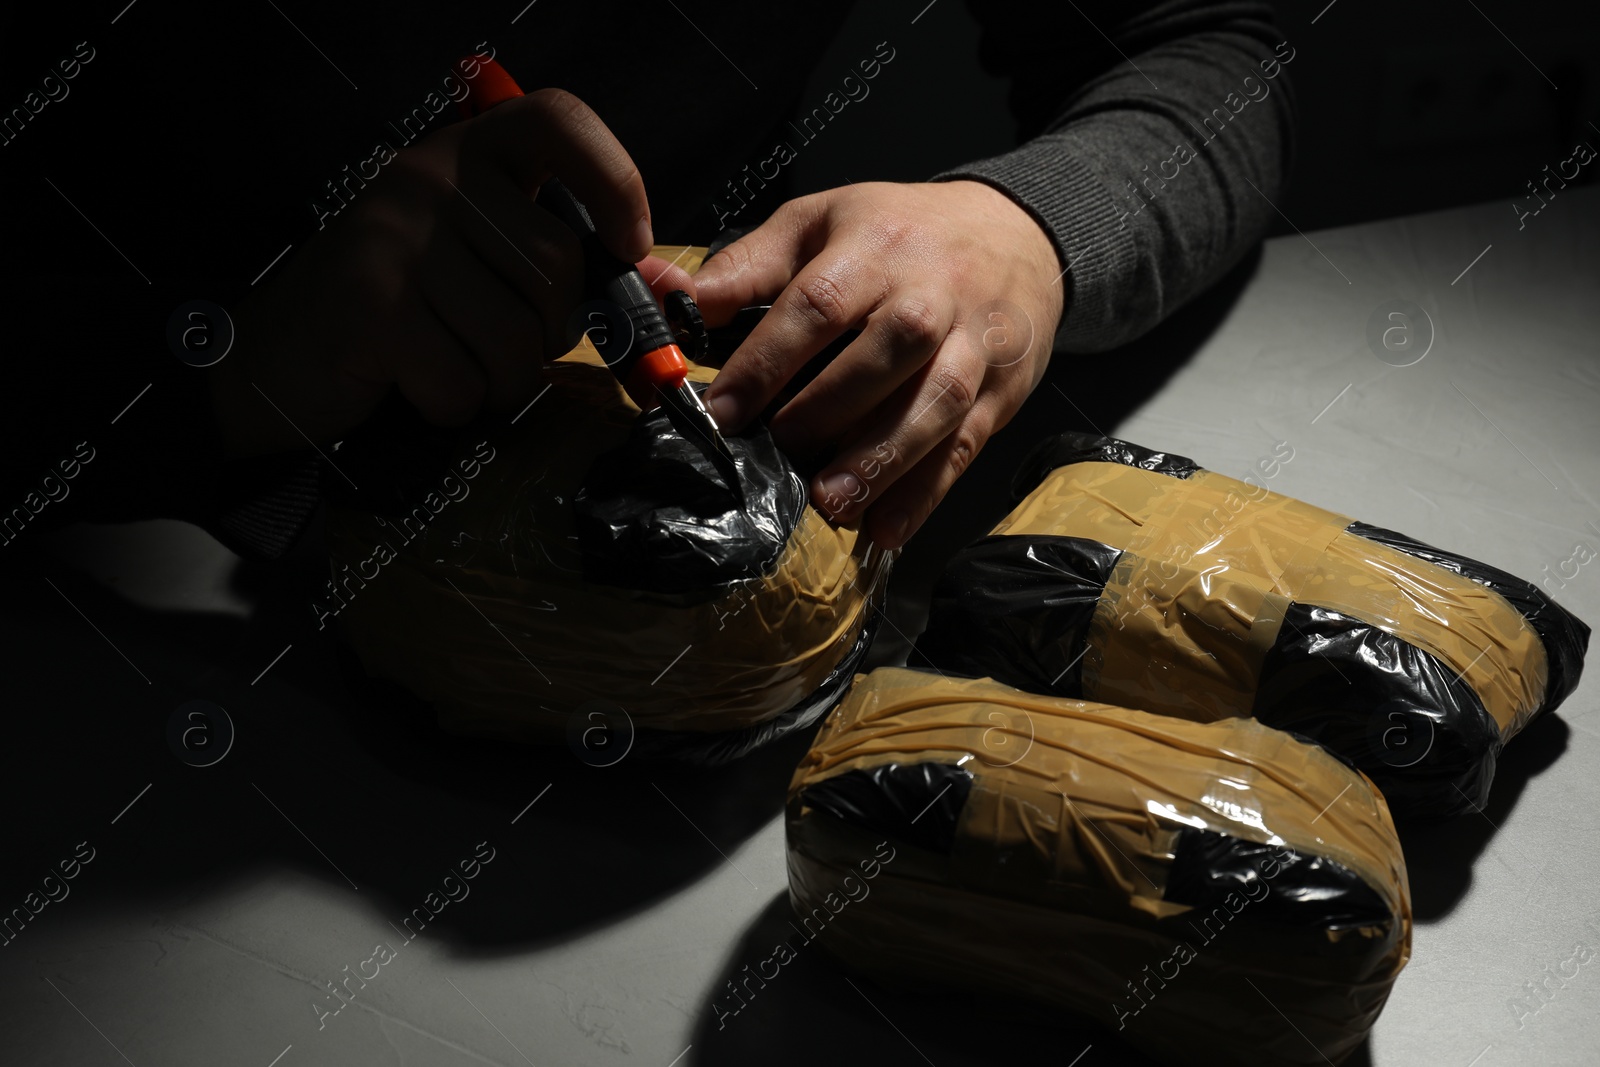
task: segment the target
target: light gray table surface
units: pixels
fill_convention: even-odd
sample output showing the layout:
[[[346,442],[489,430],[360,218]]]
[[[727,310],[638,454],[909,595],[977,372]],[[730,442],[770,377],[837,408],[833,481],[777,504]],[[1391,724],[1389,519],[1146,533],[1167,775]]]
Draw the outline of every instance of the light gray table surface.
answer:
[[[1045,1027],[1023,1010],[978,1013],[847,978],[811,948],[720,1029],[710,1003],[728,976],[764,957],[785,928],[783,791],[803,738],[712,774],[642,766],[586,767],[568,754],[445,739],[405,724],[344,667],[290,578],[240,563],[203,533],[175,521],[65,530],[36,562],[15,563],[3,624],[14,729],[5,758],[10,877],[17,899],[86,841],[95,858],[0,954],[0,1064],[445,1065],[937,1064],[1142,1062],[1104,1030]],[[1061,355],[1019,432],[1121,418],[1101,429],[1241,477],[1262,459],[1293,450],[1268,487],[1541,580],[1586,621],[1600,621],[1600,561],[1573,564],[1576,545],[1600,553],[1600,255],[1600,190],[1565,192],[1522,228],[1506,202],[1271,240],[1234,290],[1202,297],[1203,336],[1187,362],[1149,382],[1132,356],[1116,370],[1145,389],[1126,415],[1074,386],[1094,357]],[[1560,981],[1537,1012],[1519,1016],[1513,1001],[1583,944],[1600,950],[1600,698],[1590,677],[1557,715],[1540,720],[1508,748],[1487,810],[1404,835],[1417,913],[1412,956],[1368,1045],[1349,1062],[1456,1067],[1600,1063],[1600,962]],[[238,732],[229,754],[213,767],[186,767],[169,752],[165,732],[171,710],[196,697],[225,706]],[[1382,363],[1366,340],[1370,315],[1395,298],[1421,306],[1425,321],[1409,324],[1427,354],[1409,367]],[[492,848],[494,857],[426,930],[406,942],[396,928],[458,861]],[[358,967],[381,942],[394,954],[339,1015],[319,1017],[327,986]],[[892,611],[884,648],[919,618],[914,587]],[[1008,453],[968,477],[1001,480]]]

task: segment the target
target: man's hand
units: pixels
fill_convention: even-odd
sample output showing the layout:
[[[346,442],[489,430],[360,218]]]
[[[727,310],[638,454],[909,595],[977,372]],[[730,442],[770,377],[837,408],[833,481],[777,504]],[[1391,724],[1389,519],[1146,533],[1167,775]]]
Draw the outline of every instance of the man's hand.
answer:
[[[238,455],[304,446],[303,436],[326,442],[369,416],[392,385],[433,424],[462,425],[481,411],[513,412],[534,395],[542,362],[567,351],[567,318],[580,297],[582,257],[576,236],[535,202],[533,191],[549,176],[559,176],[588,207],[606,247],[631,262],[645,257],[653,241],[644,184],[630,157],[592,110],[568,93],[545,89],[504,103],[476,118],[447,126],[390,158],[337,216],[236,310],[237,348],[212,371],[213,406],[231,453]],[[681,270],[661,284],[683,283]]]
[[[807,360],[849,328],[861,327],[862,334],[772,418],[771,429],[780,446],[796,455],[834,455],[811,485],[814,504],[836,519],[846,522],[866,512],[867,531],[879,546],[898,548],[917,530],[992,434],[1008,422],[1043,375],[1063,307],[1061,266],[1052,241],[1028,213],[997,190],[975,181],[918,184],[869,183],[808,196],[783,204],[765,224],[710,258],[694,278],[697,299],[708,325],[724,323],[739,307],[771,301],[773,308],[738,349],[706,393],[718,424],[735,433],[757,416]]]

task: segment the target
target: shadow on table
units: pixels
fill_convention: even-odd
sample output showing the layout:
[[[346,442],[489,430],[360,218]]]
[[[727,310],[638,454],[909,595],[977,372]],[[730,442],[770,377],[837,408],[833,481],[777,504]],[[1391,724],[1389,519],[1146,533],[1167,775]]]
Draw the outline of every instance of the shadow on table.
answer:
[[[1473,881],[1473,868],[1518,802],[1530,779],[1549,768],[1565,750],[1571,729],[1557,714],[1542,714],[1502,751],[1485,809],[1441,821],[1403,823],[1397,825],[1406,861],[1414,918],[1419,922],[1433,922],[1449,914],[1465,896]],[[1514,844],[1497,852],[1494,858],[1531,878],[1537,873],[1537,865],[1524,858]]]
[[[1157,1067],[1158,1062],[1138,1051],[1110,1029],[1090,1019],[1017,1000],[886,987],[867,978],[848,974],[819,948],[829,931],[818,932],[814,943],[795,930],[787,894],[780,894],[765,908],[738,943],[698,1021],[685,1067],[743,1067],[754,1062],[773,1067],[811,1067],[819,1063],[915,1063],[920,1058],[943,1067],[989,1067],[1002,1063],[1034,1063],[1068,1067]],[[794,958],[778,967],[776,976],[762,983],[761,974],[780,941],[796,947]],[[1342,1067],[1371,1067],[1370,1043],[1365,1042],[1342,1061]]]
[[[627,756],[612,767],[590,767],[565,748],[535,747],[452,736],[431,726],[431,711],[389,686],[361,686],[353,659],[346,676],[355,687],[347,706],[363,746],[392,775],[443,797],[460,810],[485,809],[496,814],[484,824],[510,842],[517,842],[503,900],[496,907],[463,918],[456,935],[480,949],[519,950],[519,942],[559,940],[575,936],[636,911],[721,867],[746,877],[726,856],[781,813],[790,776],[809,744],[811,730],[783,738],[728,766],[697,768]],[[394,720],[400,708],[427,720],[396,727]],[[404,872],[392,870],[397,885]]]
[[[290,575],[275,569],[270,596],[248,625],[237,616],[147,609],[54,561],[41,559],[15,571],[0,626],[8,651],[11,732],[0,765],[10,818],[1,890],[20,901],[80,840],[92,842],[98,899],[190,900],[252,884],[264,871],[292,867],[364,902],[375,918],[396,926],[437,893],[429,934],[481,952],[564,939],[644,907],[727,864],[724,856],[781,812],[786,785],[809,737],[790,737],[729,766],[701,771],[628,758],[609,768],[590,767],[569,751],[453,737],[438,731],[417,701],[366,685],[359,671],[342,671],[335,646],[308,608],[318,568]],[[177,706],[199,698],[224,707],[235,731],[231,749],[212,766],[186,766],[168,745],[168,721]],[[460,863],[494,851],[458,902],[437,907]],[[261,569],[246,565],[243,585],[260,581]]]
[[[824,928],[813,943],[794,931],[787,893],[774,899],[740,940],[710,1003],[703,1006],[687,1062],[702,1067],[732,1067],[755,1063],[780,1067],[808,1067],[820,1063],[914,1063],[923,1058],[942,1067],[986,1067],[998,1063],[1046,1063],[1066,1067],[1092,1045],[1077,1067],[1114,1063],[1134,1067],[1154,1067],[1154,1063],[1095,1022],[1050,1012],[1027,1003],[889,988],[843,971],[820,948],[830,933]],[[762,988],[758,976],[739,987],[744,1007],[728,988],[729,981],[745,982],[785,939],[798,950]]]

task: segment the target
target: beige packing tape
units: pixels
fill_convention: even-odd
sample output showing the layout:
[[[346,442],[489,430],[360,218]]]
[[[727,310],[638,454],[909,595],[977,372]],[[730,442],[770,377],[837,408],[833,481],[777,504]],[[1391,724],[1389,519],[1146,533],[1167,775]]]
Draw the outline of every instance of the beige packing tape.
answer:
[[[1082,675],[1086,697],[1202,718],[1250,714],[1262,659],[1275,642],[1289,602],[1321,607],[1372,625],[1437,657],[1471,685],[1507,741],[1523,726],[1542,700],[1548,668],[1544,646],[1528,622],[1498,593],[1444,568],[1345,531],[1351,519],[1207,470],[1184,479],[1115,463],[1086,462],[1056,469],[993,532],[1014,536],[1045,534],[1093,539],[1123,550],[1091,622]]]
[[[380,540],[390,542],[396,557],[344,607],[336,621],[370,675],[395,680],[434,705],[441,727],[455,732],[527,741],[562,741],[573,711],[592,702],[619,706],[639,728],[719,732],[763,722],[807,699],[854,647],[888,572],[889,560],[852,526],[834,526],[808,506],[773,569],[701,604],[586,582],[569,508],[593,457],[623,442],[638,411],[587,341],[545,369],[549,390],[496,448],[464,499],[449,505],[419,538],[404,543],[395,524],[380,525],[371,514],[340,510],[329,515],[329,548],[336,561],[363,560]],[[705,255],[703,248],[658,247],[654,253],[693,272]],[[695,366],[690,378],[709,382],[716,369]]]
[[[973,777],[949,856],[903,845],[871,887],[871,896],[842,910],[825,936],[828,950],[853,966],[888,977],[946,983],[1072,1008],[1118,1028],[1119,1015],[1141,1005],[1122,985],[1187,941],[1199,954],[1123,1036],[1175,1062],[1322,1063],[1323,1053],[1336,1061],[1361,1042],[1409,955],[1411,909],[1402,852],[1387,807],[1368,779],[1317,748],[1247,718],[1205,723],[1019,691],[996,683],[884,667],[861,677],[824,725],[789,784],[788,835],[791,893],[798,916],[809,915],[884,835],[815,812],[803,802],[806,789],[851,771],[928,762],[962,765]],[[1204,943],[1211,913],[1164,899],[1177,836],[1185,825],[1337,862],[1359,876],[1396,919],[1392,924],[1289,935],[1275,922],[1242,922]],[[1240,976],[1250,976],[1317,1046],[1263,1025],[1271,1017]],[[1271,893],[1271,867],[1257,871]]]

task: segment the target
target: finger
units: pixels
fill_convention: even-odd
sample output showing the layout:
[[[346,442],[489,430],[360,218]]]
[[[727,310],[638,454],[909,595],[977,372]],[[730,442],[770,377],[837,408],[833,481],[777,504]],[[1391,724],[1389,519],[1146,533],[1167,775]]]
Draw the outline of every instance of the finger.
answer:
[[[845,331],[864,319],[885,298],[889,283],[876,260],[865,260],[847,252],[832,254],[825,252],[808,263],[781,292],[770,309],[735,352],[706,392],[706,402],[719,424],[738,432],[758,415],[806,362]]]
[[[812,496],[817,505],[838,521],[854,520],[965,420],[978,398],[984,375],[984,365],[961,341],[956,331],[924,369],[890,398],[814,480]]]
[[[584,258],[577,237],[564,223],[528,200],[528,196],[503,179],[482,184],[467,197],[457,198],[460,205],[455,217],[470,249],[489,265],[508,287],[530,305],[545,327],[539,347],[544,359],[556,359],[569,349],[568,319],[581,297]]]
[[[740,308],[770,302],[821,249],[825,237],[826,193],[785,202],[760,226],[708,258],[695,275],[701,312],[708,326],[719,326],[727,323]]]
[[[583,256],[577,235],[547,211],[537,207],[529,196],[503,175],[493,175],[460,187],[453,199],[451,217],[475,253],[531,302],[547,298],[552,288],[569,290],[573,300],[581,287]]]
[[[413,302],[417,311],[406,323],[406,335],[411,342],[396,349],[391,367],[393,379],[402,394],[428,422],[436,425],[457,426],[470,422],[482,406],[488,383],[482,369],[471,356],[462,342],[433,310],[425,298]]]
[[[506,101],[474,119],[462,145],[467,158],[475,154],[504,168],[521,190],[532,191],[553,175],[559,177],[587,208],[605,247],[629,263],[648,255],[654,240],[644,183],[636,165],[599,116],[573,94],[557,89],[545,89]]]
[[[677,290],[683,290],[698,302],[697,284],[693,276],[676,261],[670,261],[651,254],[637,263],[636,267],[649,285],[658,302],[668,293]],[[684,257],[680,254],[679,261]]]
[[[867,533],[874,543],[887,550],[902,547],[922,526],[956,481],[967,469],[995,430],[995,410],[999,402],[998,393],[984,393],[958,426],[888,489],[868,509],[865,520]]]
[[[507,412],[522,405],[539,379],[547,329],[540,315],[458,237],[451,235],[431,251],[421,266],[420,281],[430,307],[481,368],[487,385],[484,401],[490,411]]]
[[[775,441],[789,454],[807,456],[838,440],[888,398],[930,360],[950,331],[956,310],[953,298],[946,294],[917,294],[896,290],[870,315],[862,333],[772,418],[771,429]]]

